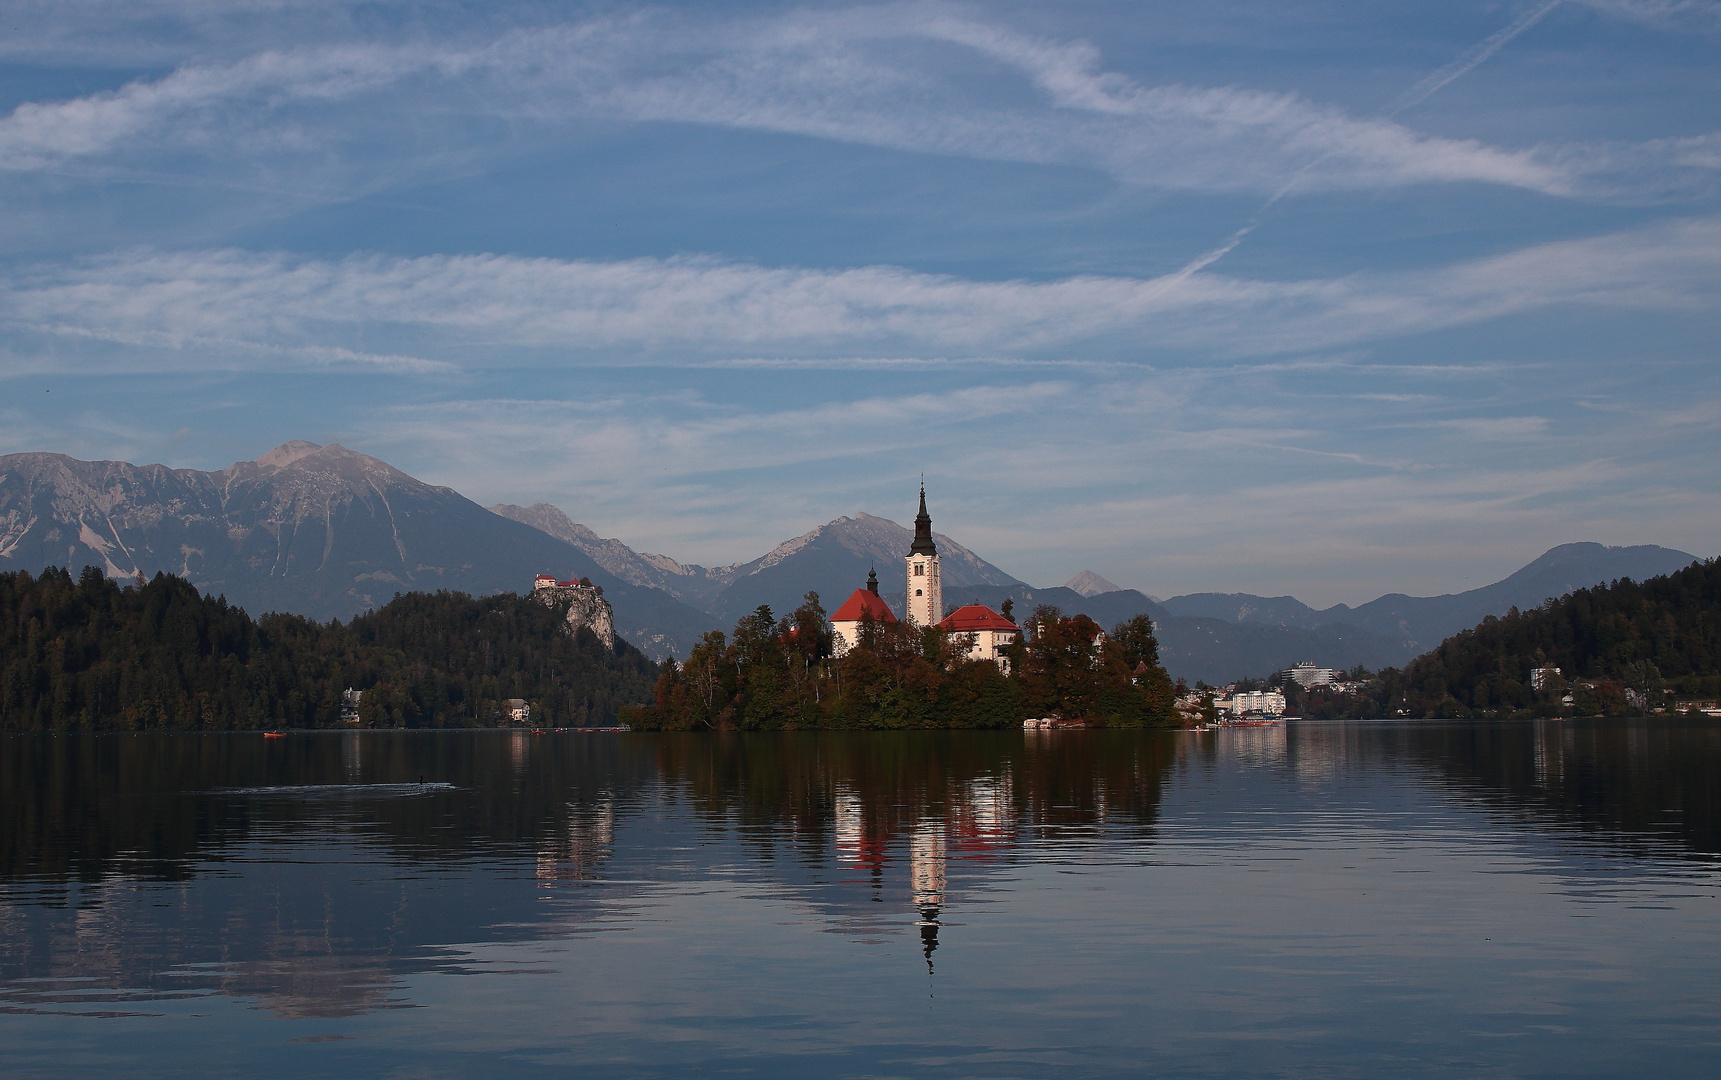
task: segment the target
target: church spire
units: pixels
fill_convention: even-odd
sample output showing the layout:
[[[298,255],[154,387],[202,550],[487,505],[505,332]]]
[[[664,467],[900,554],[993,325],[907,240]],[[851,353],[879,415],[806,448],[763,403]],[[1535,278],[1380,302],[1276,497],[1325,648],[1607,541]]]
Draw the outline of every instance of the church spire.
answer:
[[[931,521],[926,505],[924,482],[921,483],[919,511],[915,519],[915,531],[911,554],[933,556],[937,554],[931,530]]]

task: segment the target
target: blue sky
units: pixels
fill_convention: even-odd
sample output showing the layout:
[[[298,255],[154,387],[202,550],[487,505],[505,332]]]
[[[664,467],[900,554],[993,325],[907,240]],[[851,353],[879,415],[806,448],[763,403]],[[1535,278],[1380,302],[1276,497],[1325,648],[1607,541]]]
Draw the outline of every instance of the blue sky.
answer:
[[[1568,540],[1663,544],[1714,556],[1721,484],[1721,4],[1697,0],[1465,3],[680,4],[326,3],[310,0],[33,0],[0,4],[0,447],[215,469],[293,438],[346,444],[486,503],[551,501],[608,537],[707,565],[742,560],[832,517],[863,510],[907,521],[924,471],[938,526],[1027,581],[1055,585],[1084,567],[1159,596],[1204,589],[1287,593],[1316,604],[1472,588]]]

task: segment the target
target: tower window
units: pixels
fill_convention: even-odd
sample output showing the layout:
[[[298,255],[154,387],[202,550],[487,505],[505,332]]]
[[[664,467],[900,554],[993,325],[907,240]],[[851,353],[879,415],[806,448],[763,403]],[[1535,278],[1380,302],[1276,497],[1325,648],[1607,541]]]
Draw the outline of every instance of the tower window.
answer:
[[[914,592],[917,597],[923,595],[923,591],[918,589]]]
[[[925,568],[923,564],[915,564],[913,569],[915,576],[923,576]]]

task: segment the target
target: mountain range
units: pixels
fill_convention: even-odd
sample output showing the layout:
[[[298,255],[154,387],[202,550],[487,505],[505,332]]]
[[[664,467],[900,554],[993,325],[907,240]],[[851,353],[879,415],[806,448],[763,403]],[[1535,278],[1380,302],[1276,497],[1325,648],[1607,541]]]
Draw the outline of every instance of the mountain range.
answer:
[[[428,485],[376,459],[343,448],[296,441],[214,473],[31,452],[0,457],[0,570],[100,566],[112,577],[164,571],[185,577],[206,593],[221,594],[255,614],[279,609],[319,619],[346,618],[380,606],[398,592],[450,589],[481,595],[507,590],[525,592],[538,572],[589,578],[603,586],[616,612],[616,631],[652,656],[683,654],[711,624],[711,617],[659,590],[642,588],[608,573],[577,548],[528,526],[497,516],[448,488]]]
[[[640,551],[575,522],[551,504],[480,506],[450,489],[426,484],[374,458],[339,447],[296,441],[214,473],[29,452],[0,458],[0,569],[101,566],[113,577],[168,570],[257,613],[282,609],[321,619],[346,618],[383,604],[396,592],[445,588],[477,594],[526,590],[537,572],[592,579],[613,603],[617,632],[653,657],[684,656],[706,630],[727,627],[762,604],[787,613],[812,589],[833,609],[876,567],[887,603],[902,611],[901,566],[913,533],[894,521],[862,512],[821,525],[748,562],[710,568]],[[1437,598],[1390,594],[1356,607],[1312,608],[1293,598],[1200,592],[1160,601],[1084,570],[1063,587],[1031,587],[943,534],[937,534],[947,609],[973,600],[998,608],[1008,598],[1023,615],[1042,603],[1089,615],[1106,627],[1143,612],[1154,618],[1165,662],[1172,675],[1215,682],[1264,674],[1307,659],[1333,667],[1398,665],[1485,617],[1619,577],[1642,579],[1682,568],[1695,557],[1665,548],[1568,544],[1551,550],[1499,583]]]

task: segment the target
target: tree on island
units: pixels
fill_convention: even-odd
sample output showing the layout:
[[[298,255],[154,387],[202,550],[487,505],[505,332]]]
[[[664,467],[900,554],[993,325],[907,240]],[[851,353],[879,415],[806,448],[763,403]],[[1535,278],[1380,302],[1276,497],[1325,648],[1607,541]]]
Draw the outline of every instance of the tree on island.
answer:
[[[739,620],[731,636],[708,632],[685,664],[665,663],[655,687],[652,705],[626,709],[623,717],[636,728],[670,730],[874,729],[999,728],[1018,726],[1030,715],[1057,715],[1105,726],[1169,725],[1173,717],[1171,683],[1160,664],[1151,622],[1144,616],[1119,625],[1108,637],[1087,616],[1064,617],[1053,608],[1037,611],[1027,640],[1011,647],[1008,675],[994,662],[969,658],[970,635],[861,617],[855,647],[835,657],[829,623],[816,593],[809,593],[795,612],[780,620],[764,605]]]

